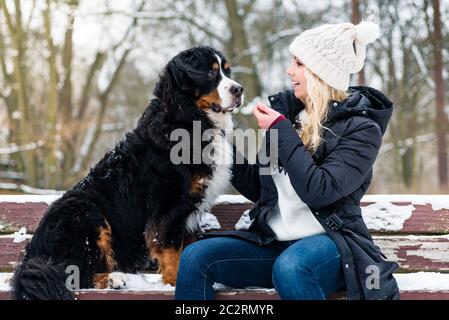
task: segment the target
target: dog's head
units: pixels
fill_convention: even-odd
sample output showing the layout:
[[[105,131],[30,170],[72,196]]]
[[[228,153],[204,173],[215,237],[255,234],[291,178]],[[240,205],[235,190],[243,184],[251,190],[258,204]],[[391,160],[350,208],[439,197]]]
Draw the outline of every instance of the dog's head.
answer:
[[[154,92],[155,96],[164,101],[171,101],[170,107],[177,109],[176,112],[189,112],[193,101],[193,106],[207,112],[222,113],[230,112],[242,104],[243,94],[243,90],[242,86],[230,78],[231,70],[228,62],[222,53],[210,47],[202,46],[192,48],[181,52],[169,61]]]

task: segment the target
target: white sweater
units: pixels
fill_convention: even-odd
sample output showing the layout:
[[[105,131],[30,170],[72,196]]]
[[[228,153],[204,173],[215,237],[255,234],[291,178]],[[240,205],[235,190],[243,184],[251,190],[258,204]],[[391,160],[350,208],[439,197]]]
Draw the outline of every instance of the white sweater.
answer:
[[[273,172],[272,176],[278,192],[278,202],[273,211],[270,215],[267,221],[268,224],[275,234],[275,238],[280,241],[296,240],[310,236],[325,233],[325,231],[308,207],[300,198],[296,193],[291,184],[288,175],[284,171],[281,173],[277,170]]]
[[[307,205],[301,200],[292,186],[288,175],[284,170],[281,172],[276,168],[272,167],[272,177],[276,187],[278,195],[278,202],[270,216],[268,217],[267,222],[269,226],[275,234],[275,238],[280,241],[287,241],[299,239],[314,235],[326,233],[321,225],[314,216]]]

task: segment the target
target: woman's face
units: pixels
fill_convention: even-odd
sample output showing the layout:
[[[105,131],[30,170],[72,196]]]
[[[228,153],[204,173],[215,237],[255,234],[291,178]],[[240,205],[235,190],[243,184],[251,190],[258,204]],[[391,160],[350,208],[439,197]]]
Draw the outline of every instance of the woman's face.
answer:
[[[291,63],[286,71],[289,76],[290,77],[295,96],[299,99],[304,102],[307,96],[307,82],[305,78],[304,73],[305,67],[299,59],[293,56]]]

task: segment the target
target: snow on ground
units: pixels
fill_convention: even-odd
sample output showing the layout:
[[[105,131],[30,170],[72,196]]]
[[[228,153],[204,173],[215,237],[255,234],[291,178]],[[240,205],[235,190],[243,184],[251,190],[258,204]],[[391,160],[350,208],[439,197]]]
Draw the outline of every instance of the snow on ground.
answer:
[[[13,242],[14,243],[19,243],[24,241],[32,237],[32,235],[26,234],[26,230],[27,231],[25,227],[22,227],[12,235],[14,237]]]
[[[34,188],[30,186],[22,184],[10,183],[4,182],[6,183],[0,183],[0,189],[11,190],[15,190],[20,191],[26,194],[37,195],[61,195],[65,192],[61,190],[58,190]]]
[[[249,211],[251,210],[246,210],[242,215],[239,220],[235,225],[235,229],[238,230],[248,230],[252,221],[249,216]]]
[[[386,201],[380,201],[373,204],[363,207],[362,208],[362,213],[363,219],[368,227],[368,228],[376,230],[388,230],[390,231],[401,230],[406,220],[410,218],[415,207],[412,205],[403,206],[399,206],[395,205],[390,202]]]
[[[26,233],[27,231],[25,227],[21,227],[20,229],[12,234],[5,235],[1,235],[0,238],[13,238],[13,243],[19,243],[32,238],[32,235]]]
[[[228,203],[237,204],[241,204],[251,202],[251,201],[241,195],[234,195],[224,194],[226,195],[221,195],[216,199],[215,204]]]
[[[373,204],[363,207],[362,208],[362,212],[363,218],[367,225],[370,229],[394,231],[401,230],[406,220],[410,218],[414,210],[416,205],[423,205],[430,204],[435,211],[445,209],[449,209],[449,197],[446,195],[422,195],[401,194],[397,195],[365,195],[362,199],[363,202],[374,202]],[[396,205],[392,202],[410,202],[414,205]]]
[[[168,284],[163,284],[161,279],[161,275],[157,274],[126,274],[128,278],[125,289],[121,289],[120,291],[142,291],[165,292],[174,292],[175,289],[176,288]],[[12,279],[13,273],[0,273],[0,291],[10,291],[11,289],[9,282]],[[215,291],[227,291],[231,290],[236,291],[242,290],[244,289],[234,289],[215,282],[214,287]],[[269,292],[274,292],[274,289],[261,288],[255,287],[245,288],[245,290],[250,290]],[[100,291],[115,291],[115,289],[103,289]],[[99,289],[88,289],[93,291]]]
[[[161,279],[161,275],[157,274],[126,274],[128,278],[126,285],[126,290],[133,291],[174,291],[174,287],[168,284],[163,284]],[[0,273],[0,291],[11,291],[10,282],[14,273]],[[116,290],[114,289],[103,289],[106,290]],[[95,290],[94,288],[90,290]]]
[[[449,274],[433,272],[418,272],[416,273],[399,273],[394,275],[398,283],[398,285],[401,291],[449,291]],[[222,291],[233,290],[232,288],[225,286],[221,284],[215,283],[213,288],[218,291]],[[261,288],[255,287],[251,287],[244,290],[254,290],[270,292],[274,292],[274,289]]]
[[[200,227],[202,231],[203,232],[207,230],[214,230],[221,229],[221,226],[216,217],[216,216],[208,212],[207,212],[201,216]]]
[[[128,278],[126,285],[126,290],[135,291],[174,291],[174,287],[168,284],[163,284],[161,279],[161,275],[157,274],[127,274]]]
[[[433,210],[449,209],[449,195],[426,195],[404,194],[391,195],[366,195],[362,198],[362,202],[411,202],[416,205],[420,205],[431,204]]]
[[[433,291],[449,291],[449,274],[430,272],[418,272],[416,273],[400,274],[395,274],[399,287],[401,291],[416,291],[420,290]],[[139,291],[172,292],[175,288],[170,285],[166,285],[162,283],[160,274],[127,274],[128,278],[128,281],[124,290],[133,291]],[[13,273],[0,273],[0,291],[7,291],[11,290],[9,283],[12,277]],[[221,284],[215,283],[213,288],[218,291],[223,291],[232,290],[232,289]],[[244,290],[252,290],[269,292],[274,292],[274,289],[251,287]],[[113,289],[104,289],[107,290],[115,290]]]
[[[30,202],[35,203],[45,203],[49,205],[54,201],[61,197],[61,195],[0,195],[0,202],[24,203]]]
[[[434,272],[419,272],[413,273],[395,274],[400,290],[405,291],[425,290],[432,291],[449,291],[449,274],[438,273]]]
[[[0,273],[0,291],[10,291],[11,289],[10,285],[9,283],[12,278],[13,274],[14,273]]]

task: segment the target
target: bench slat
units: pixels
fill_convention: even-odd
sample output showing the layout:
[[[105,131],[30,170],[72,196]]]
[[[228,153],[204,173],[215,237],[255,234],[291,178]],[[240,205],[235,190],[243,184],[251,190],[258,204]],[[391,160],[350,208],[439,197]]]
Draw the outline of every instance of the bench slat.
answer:
[[[449,235],[444,236],[374,236],[374,242],[380,247],[382,252],[387,256],[389,260],[397,261],[400,266],[400,272],[413,272],[426,271],[449,272]]]
[[[381,249],[384,254],[390,259],[398,262],[402,271],[410,272],[425,271],[449,272],[449,236],[374,236],[374,241]],[[0,237],[0,271],[4,272],[13,270],[15,265],[21,258],[24,252],[28,239],[18,243],[13,243],[14,238],[10,238]]]
[[[396,229],[389,227],[388,223],[378,224],[370,224],[370,231],[375,234],[445,234],[449,233],[449,209],[434,210],[431,204],[415,204],[410,217],[404,220],[403,225]],[[235,228],[235,224],[239,219],[244,211],[252,208],[252,203],[236,204],[230,204],[222,203],[217,205],[213,208],[212,213],[216,215],[221,225],[223,230],[231,230]],[[396,206],[398,210],[402,207],[408,207],[413,204],[410,202],[393,202],[387,204],[390,206]],[[387,212],[384,217],[379,209],[378,219],[388,222],[391,218],[391,214]],[[374,204],[373,202],[361,202],[362,209],[366,210],[367,207]],[[395,210],[395,208],[388,207],[388,210]],[[370,221],[377,218],[370,216]],[[383,207],[380,204],[375,210]]]
[[[48,204],[44,203],[34,203],[32,202],[20,203],[0,202],[0,225],[3,225],[2,233],[10,233],[14,232],[18,230],[22,227],[26,227],[28,233],[32,233],[35,231],[43,215],[48,207]]]
[[[404,220],[403,226],[393,230],[377,224],[369,230],[374,233],[413,234],[444,234],[449,233],[449,209],[433,210],[431,204],[415,204],[410,218]],[[5,226],[0,232],[5,233],[11,233],[17,231],[22,227],[26,227],[28,233],[33,233],[36,229],[38,224],[48,206],[46,203],[32,203],[30,202],[22,203],[0,202],[0,225]],[[212,213],[216,215],[221,225],[224,230],[234,229],[236,223],[244,211],[249,209],[254,205],[250,202],[245,203],[222,203],[218,204],[212,209]],[[391,205],[402,207],[411,205],[411,202],[393,202]],[[379,216],[379,220],[389,221],[391,215],[388,211],[382,218],[380,211]],[[362,202],[362,208],[374,204],[371,202]],[[387,210],[395,210],[394,207]],[[377,219],[370,217],[370,220]]]
[[[134,299],[139,300],[143,299],[160,300],[160,299],[169,300],[173,299],[174,288],[170,286],[165,286],[161,284],[161,276],[154,274],[128,274],[129,280],[129,289],[125,290],[113,290],[109,289],[97,290],[81,290],[74,292],[78,299],[83,300],[100,299]],[[415,273],[396,273],[395,276],[401,291],[402,299],[449,299],[449,274],[430,272],[419,272]],[[256,288],[238,289],[226,287],[221,284],[214,285],[218,300],[277,300],[279,298],[276,292],[273,288]],[[12,279],[13,273],[0,273],[0,299],[7,299],[10,294],[8,283]],[[346,299],[345,292],[341,291],[330,296],[329,299]]]
[[[405,221],[403,229],[401,231],[402,233],[419,234],[444,234],[449,233],[449,210],[447,209],[433,210],[431,205],[415,205],[415,209],[413,213],[411,218]]]
[[[21,259],[25,251],[26,244],[28,243],[28,239],[22,242],[16,243],[13,242],[14,238],[8,238],[0,237],[0,272],[9,272],[13,270],[17,264]]]

